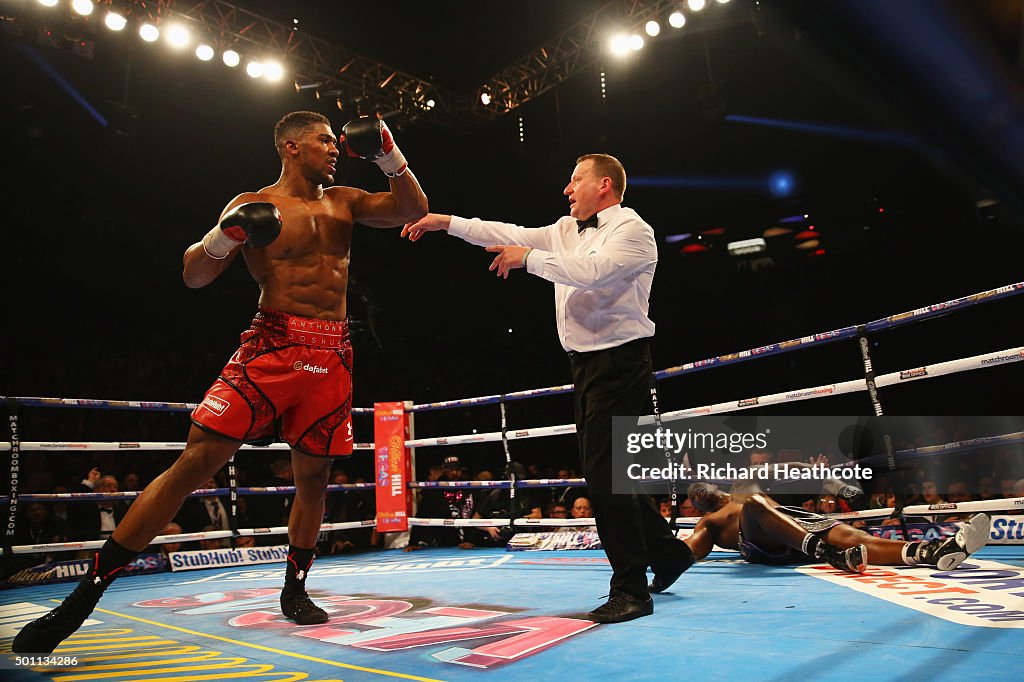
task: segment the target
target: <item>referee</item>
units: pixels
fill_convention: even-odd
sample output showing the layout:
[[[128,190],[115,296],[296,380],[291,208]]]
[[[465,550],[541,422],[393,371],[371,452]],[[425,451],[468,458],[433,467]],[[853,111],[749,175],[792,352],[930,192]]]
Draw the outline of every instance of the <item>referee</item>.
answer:
[[[655,325],[648,317],[649,297],[658,258],[654,230],[632,209],[621,206],[627,174],[618,159],[606,154],[589,154],[579,157],[563,194],[568,198],[571,214],[546,227],[527,228],[505,223],[433,213],[405,226],[402,234],[416,242],[424,232],[442,230],[496,254],[489,269],[506,279],[510,271],[520,268],[554,283],[556,323],[560,342],[568,354],[572,372],[578,445],[599,535],[613,571],[608,602],[588,614],[597,623],[623,622],[654,613],[650,592],[665,590],[693,561],[692,551],[673,535],[648,494],[612,494],[612,416],[649,414],[654,376],[648,340],[654,335]],[[646,567],[652,567],[655,579],[647,585]]]

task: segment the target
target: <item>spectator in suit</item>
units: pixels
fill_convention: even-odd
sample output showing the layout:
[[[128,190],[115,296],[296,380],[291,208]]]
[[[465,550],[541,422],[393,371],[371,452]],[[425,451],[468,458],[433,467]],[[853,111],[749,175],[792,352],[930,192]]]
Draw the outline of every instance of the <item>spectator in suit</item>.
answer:
[[[188,533],[199,532],[209,526],[216,530],[230,530],[230,520],[227,499],[216,496],[208,497],[191,497],[187,498],[176,518],[177,523]],[[212,477],[204,484],[203,489],[214,489],[218,487],[216,482]]]
[[[69,512],[69,523],[68,536],[71,541],[83,541],[109,538],[114,529],[127,512],[127,505],[124,500],[98,501],[96,502],[83,502]],[[78,492],[117,493],[119,490],[117,478],[111,475],[100,475],[99,469],[94,467],[83,481]]]
[[[51,515],[50,510],[46,505],[40,502],[29,502],[24,506],[22,514],[22,521],[14,538],[13,544],[46,544],[66,541],[67,529],[63,521]]]
[[[34,545],[64,542],[67,538],[67,528],[63,521],[51,515],[50,510],[46,505],[40,502],[29,502],[22,508],[20,521],[12,541],[12,545]],[[8,568],[13,572],[39,564],[53,561],[53,554],[34,553],[14,555]]]

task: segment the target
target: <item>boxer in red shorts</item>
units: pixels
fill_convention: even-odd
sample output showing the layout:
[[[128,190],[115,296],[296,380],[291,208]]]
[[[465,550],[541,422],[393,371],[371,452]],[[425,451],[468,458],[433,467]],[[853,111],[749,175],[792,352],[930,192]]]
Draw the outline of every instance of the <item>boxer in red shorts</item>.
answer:
[[[324,497],[333,456],[349,455],[352,450],[351,411],[352,351],[348,336],[346,301],[353,223],[374,227],[399,227],[427,214],[427,199],[385,124],[375,117],[352,120],[343,128],[343,143],[336,138],[326,117],[314,112],[291,112],[274,126],[275,144],[282,163],[279,180],[262,190],[240,194],[227,204],[217,225],[184,252],[184,284],[195,289],[212,283],[241,253],[250,273],[260,287],[259,310],[238,349],[192,415],[193,424],[180,459],[145,488],[95,558],[92,570],[58,608],[25,626],[14,639],[12,650],[21,653],[49,653],[84,622],[111,581],[174,517],[185,498],[215,475],[244,442],[273,436],[276,423],[281,423],[281,436],[290,446],[296,492],[289,520],[289,554],[281,603],[284,615],[303,625],[327,622],[328,615],[311,601],[304,586],[324,511]],[[340,152],[375,162],[389,177],[390,192],[371,193],[351,187],[331,187]]]
[[[238,441],[262,441],[276,436],[275,428],[280,418],[281,437],[299,453],[317,456],[346,456],[352,453],[353,437],[351,417],[352,352],[347,321],[338,322],[300,317],[261,307],[250,328],[241,336],[241,344],[199,406],[192,413],[192,423],[206,431]]]

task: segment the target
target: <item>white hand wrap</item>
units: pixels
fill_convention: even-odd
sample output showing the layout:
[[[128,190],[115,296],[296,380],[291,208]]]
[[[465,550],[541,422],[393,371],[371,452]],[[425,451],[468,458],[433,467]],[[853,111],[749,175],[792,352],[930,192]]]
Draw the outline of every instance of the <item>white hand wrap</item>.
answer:
[[[219,226],[216,226],[204,236],[201,243],[207,256],[216,260],[222,260],[228,256],[232,250],[244,242],[238,242],[223,231]]]
[[[379,158],[374,159],[374,163],[389,177],[401,176],[408,168],[407,161],[396,144],[391,150]]]

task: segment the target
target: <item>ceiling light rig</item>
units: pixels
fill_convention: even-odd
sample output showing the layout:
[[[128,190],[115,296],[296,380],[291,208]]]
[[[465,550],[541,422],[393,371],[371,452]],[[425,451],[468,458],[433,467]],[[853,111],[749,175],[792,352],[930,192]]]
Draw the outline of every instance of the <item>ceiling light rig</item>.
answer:
[[[94,45],[93,35],[105,30],[112,32],[128,32],[144,43],[153,45],[156,50],[161,46],[175,50],[192,50],[199,61],[212,62],[219,52],[224,66],[234,68],[244,62],[249,75],[269,83],[277,83],[285,79],[287,69],[280,59],[257,45],[258,53],[246,55],[234,49],[219,49],[212,35],[229,35],[223,26],[211,26],[202,18],[193,16],[195,10],[182,1],[173,6],[168,0],[126,0],[99,2],[91,0],[73,0],[66,5],[58,0],[37,0],[37,4],[45,8],[45,19],[50,23],[60,22],[62,29],[43,26],[44,36],[39,43],[57,47],[68,48],[77,54],[91,58]]]
[[[151,45],[151,49],[169,48],[172,38],[184,50],[194,51],[198,60],[261,74],[260,81],[285,87],[296,82],[320,82],[322,88],[342,91],[344,101],[353,102],[356,96],[365,97],[361,107],[367,111],[400,111],[451,125],[489,122],[514,110],[606,59],[612,46],[625,59],[640,58],[648,45],[690,30],[687,18],[699,14],[698,29],[726,2],[722,0],[632,0],[627,3],[607,3],[481,83],[473,92],[455,92],[300,31],[300,18],[293,15],[281,24],[220,0],[37,0],[34,4],[37,22],[59,20],[61,16],[94,32],[121,31]],[[188,37],[170,29],[173,22],[186,26]],[[89,12],[95,16],[87,17],[76,12]],[[264,67],[247,67],[254,62]],[[622,34],[612,42],[612,34]]]

